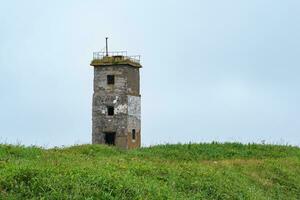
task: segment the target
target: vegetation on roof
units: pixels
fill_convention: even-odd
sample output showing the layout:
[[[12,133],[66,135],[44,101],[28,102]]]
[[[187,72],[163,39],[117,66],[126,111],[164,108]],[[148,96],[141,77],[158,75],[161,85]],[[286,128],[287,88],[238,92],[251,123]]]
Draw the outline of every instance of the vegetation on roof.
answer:
[[[98,66],[115,65],[130,65],[136,67],[141,67],[140,63],[129,58],[130,57],[118,56],[104,56],[103,58],[99,59],[93,59],[90,65],[93,66]]]

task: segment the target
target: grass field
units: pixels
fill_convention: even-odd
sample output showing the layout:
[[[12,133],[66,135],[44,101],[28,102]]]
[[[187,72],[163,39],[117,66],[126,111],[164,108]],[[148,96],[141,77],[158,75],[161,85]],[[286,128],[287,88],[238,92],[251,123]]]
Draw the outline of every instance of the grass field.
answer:
[[[211,144],[192,144],[162,145],[135,150],[125,151],[112,147],[97,145],[84,145],[62,148],[45,149],[36,147],[29,147],[6,145],[0,145],[0,199],[156,199],[284,199],[300,199],[300,148],[284,146],[229,143],[223,144],[213,143]]]

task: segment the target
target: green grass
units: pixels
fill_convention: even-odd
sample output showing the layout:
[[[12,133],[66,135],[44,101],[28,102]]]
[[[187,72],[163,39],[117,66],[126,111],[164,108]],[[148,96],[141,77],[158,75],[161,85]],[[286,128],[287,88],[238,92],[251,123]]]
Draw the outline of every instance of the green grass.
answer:
[[[286,146],[266,145],[229,143],[223,144],[213,143],[211,144],[190,144],[162,145],[128,151],[120,150],[116,148],[99,145],[82,145],[65,148],[44,149],[37,147],[30,147],[7,145],[0,145],[0,199],[142,199],[269,199],[300,199],[300,148]]]

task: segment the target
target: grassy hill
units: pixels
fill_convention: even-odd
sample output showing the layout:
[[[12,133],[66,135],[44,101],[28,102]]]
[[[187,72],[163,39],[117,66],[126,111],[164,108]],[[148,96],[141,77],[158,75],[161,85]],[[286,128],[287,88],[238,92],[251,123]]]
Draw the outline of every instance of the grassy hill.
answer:
[[[65,148],[55,148],[46,150],[41,148],[5,145],[0,145],[0,199],[300,199],[300,148],[285,146],[227,143],[223,144],[213,143],[209,144],[161,145],[137,150],[124,151],[111,147],[99,145],[84,145]]]

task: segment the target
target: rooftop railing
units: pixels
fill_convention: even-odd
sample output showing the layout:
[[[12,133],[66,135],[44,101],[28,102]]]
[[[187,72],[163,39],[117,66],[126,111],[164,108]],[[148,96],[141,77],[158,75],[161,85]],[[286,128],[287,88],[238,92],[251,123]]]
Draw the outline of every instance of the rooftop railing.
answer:
[[[100,60],[107,56],[111,57],[115,57],[120,56],[122,60],[129,60],[133,62],[139,63],[140,65],[140,55],[127,56],[127,51],[115,51],[113,52],[94,52],[93,55],[93,60]]]

